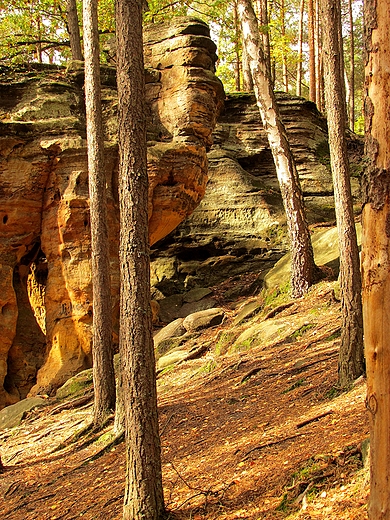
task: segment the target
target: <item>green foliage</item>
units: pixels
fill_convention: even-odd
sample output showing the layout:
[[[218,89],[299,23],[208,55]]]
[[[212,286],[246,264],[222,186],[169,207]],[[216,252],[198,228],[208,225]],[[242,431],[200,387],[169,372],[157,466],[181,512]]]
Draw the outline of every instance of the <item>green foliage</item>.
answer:
[[[234,332],[230,331],[225,331],[227,332],[222,332],[215,346],[215,354],[218,356],[225,354],[228,349],[229,346],[232,342],[235,336]]]
[[[214,359],[210,359],[199,369],[198,373],[200,374],[204,373],[206,374],[210,373],[215,369],[217,365]]]
[[[2,1],[0,5],[1,9],[0,22],[0,62],[7,63],[38,62],[42,61],[51,62],[60,60],[59,49],[66,49],[63,54],[65,59],[67,52],[67,48],[66,13],[62,2],[58,0],[13,0],[9,2]]]
[[[264,307],[267,311],[280,305],[290,299],[290,282],[285,284],[285,285],[270,289],[264,289],[262,293],[262,297],[264,298]]]
[[[294,332],[292,335],[293,338],[297,339],[303,336],[305,332],[306,332],[314,327],[314,324],[310,323],[305,325],[304,325]]]

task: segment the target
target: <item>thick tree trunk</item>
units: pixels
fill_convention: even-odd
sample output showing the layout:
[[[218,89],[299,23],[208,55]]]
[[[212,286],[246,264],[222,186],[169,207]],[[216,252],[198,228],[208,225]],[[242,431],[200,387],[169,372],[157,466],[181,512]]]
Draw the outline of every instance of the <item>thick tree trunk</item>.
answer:
[[[77,9],[76,0],[67,0],[67,20],[71,51],[72,57],[75,60],[83,60],[83,56],[82,52],[81,43],[79,23]]]
[[[342,314],[342,327],[341,344],[339,356],[339,383],[341,387],[346,387],[364,372],[363,333],[360,263],[353,210],[350,180],[350,174],[345,132],[346,111],[342,85],[343,81],[339,35],[341,27],[341,8],[339,0],[321,0],[321,10],[323,25],[323,40],[325,79],[325,94],[327,114],[330,152],[340,253],[340,275]]]
[[[150,280],[148,218],[148,185],[146,143],[146,119],[142,29],[142,2],[138,0],[116,0],[117,39],[117,66],[120,169],[119,174],[120,212],[120,267],[121,289],[120,326],[120,351],[122,371],[122,389],[124,396],[127,466],[123,518],[130,520],[156,520],[162,517],[164,512],[157,405],[155,366],[150,299]]]
[[[282,123],[268,74],[266,61],[260,45],[260,38],[257,21],[250,0],[238,0],[238,7],[241,20],[244,43],[246,47],[252,73],[256,98],[263,124],[267,134],[275,165],[286,214],[291,246],[291,288],[293,297],[300,297],[306,292],[314,280],[315,268],[313,253],[309,232],[305,216],[304,205],[299,179],[284,127]]]
[[[88,149],[88,160],[91,230],[92,268],[93,298],[93,374],[95,393],[94,422],[96,427],[101,426],[107,416],[115,408],[115,379],[113,363],[112,334],[112,314],[109,251],[107,220],[105,164],[104,157],[104,139],[102,122],[98,27],[97,14],[97,0],[84,0],[83,8],[84,30],[85,76],[85,87]]]
[[[367,372],[367,406],[370,418],[371,471],[371,482],[368,515],[371,520],[388,520],[390,516],[390,387],[390,348],[388,327],[390,322],[390,146],[390,86],[389,77],[390,55],[390,41],[389,37],[390,17],[388,0],[365,0],[365,22],[367,61],[366,66],[365,101],[366,135],[365,148],[369,161],[365,169],[364,188],[365,202],[363,212],[363,247],[362,251],[363,283],[363,298],[365,341]]]

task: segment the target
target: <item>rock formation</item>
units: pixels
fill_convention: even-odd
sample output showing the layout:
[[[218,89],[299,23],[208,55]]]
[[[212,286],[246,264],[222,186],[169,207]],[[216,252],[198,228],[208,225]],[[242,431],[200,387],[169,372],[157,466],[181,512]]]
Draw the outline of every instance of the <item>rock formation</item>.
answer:
[[[83,76],[81,64],[73,63],[67,71],[52,66],[0,71],[0,316],[0,408],[23,398],[29,393],[49,393],[76,372],[91,365],[92,294],[90,260],[90,236],[85,121],[83,102]],[[195,209],[204,195],[207,179],[207,152],[211,144],[211,135],[223,98],[223,88],[214,74],[215,49],[206,24],[193,19],[180,19],[167,25],[158,24],[145,33],[145,55],[148,113],[149,228],[151,245],[164,237]],[[113,312],[117,327],[119,274],[117,257],[118,237],[116,107],[115,69],[102,66],[102,105],[105,128],[109,226],[111,242]]]
[[[214,132],[214,144],[209,153],[209,180],[205,196],[193,214],[155,248],[152,255],[152,283],[165,297],[179,294],[195,286],[207,287],[251,272],[259,274],[258,287],[265,272],[288,248],[287,232],[285,224],[285,216],[274,165],[266,134],[262,126],[254,95],[246,93],[227,95],[225,107]],[[331,174],[326,121],[312,102],[283,93],[277,93],[277,100],[296,162],[304,195],[309,223],[335,221],[332,178]],[[362,164],[363,143],[356,135],[348,135],[348,144],[353,176],[351,179],[356,210],[360,210],[359,196],[360,192],[359,172]],[[225,296],[237,297],[235,283],[227,283]],[[161,300],[162,308],[165,300]]]

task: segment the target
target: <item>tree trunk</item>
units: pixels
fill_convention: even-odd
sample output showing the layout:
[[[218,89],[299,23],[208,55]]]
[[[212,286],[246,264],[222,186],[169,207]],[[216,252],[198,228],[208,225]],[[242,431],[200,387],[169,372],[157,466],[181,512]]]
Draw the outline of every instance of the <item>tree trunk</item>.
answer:
[[[349,128],[354,132],[355,114],[355,55],[354,32],[354,26],[352,4],[352,0],[348,0],[349,27],[350,25],[350,65],[349,88]]]
[[[316,103],[316,81],[315,52],[315,48],[314,13],[314,0],[308,0],[308,36],[309,58],[309,99],[315,103]]]
[[[67,20],[71,51],[72,59],[77,60],[83,60],[79,23],[77,9],[76,0],[67,0]]]
[[[331,164],[334,188],[335,205],[340,254],[340,277],[342,312],[342,327],[341,344],[339,356],[339,383],[341,387],[345,388],[364,372],[363,333],[360,263],[353,210],[350,180],[350,174],[345,132],[345,100],[342,87],[343,79],[341,64],[339,37],[341,26],[341,8],[339,0],[322,0],[323,42],[325,77],[325,91]]]
[[[300,0],[300,4],[298,28],[298,59],[297,68],[296,91],[296,96],[302,96],[302,61],[303,57],[302,53],[303,41],[303,20],[305,0]]]
[[[238,0],[238,7],[241,20],[244,43],[246,47],[252,73],[256,98],[263,124],[267,134],[275,165],[287,218],[288,229],[291,242],[291,288],[293,297],[300,297],[305,293],[313,282],[315,270],[313,254],[304,208],[303,198],[300,186],[299,179],[284,127],[282,123],[268,74],[266,61],[260,45],[260,38],[257,21],[250,0]]]
[[[106,191],[105,163],[104,158],[104,139],[102,122],[98,28],[96,0],[84,0],[83,9],[84,32],[85,72],[85,87],[88,153],[89,188],[91,229],[92,271],[93,295],[93,374],[95,394],[94,421],[96,427],[101,426],[107,415],[115,408],[115,379],[113,363],[112,334],[112,316],[109,249],[107,222]]]
[[[365,109],[366,127],[365,150],[368,161],[366,165],[364,181],[363,240],[362,258],[363,278],[363,302],[366,358],[367,368],[367,407],[369,411],[370,423],[371,478],[368,517],[372,520],[388,520],[390,516],[390,434],[390,348],[388,327],[390,322],[390,147],[390,127],[388,115],[390,111],[390,85],[389,81],[390,43],[389,37],[390,13],[387,0],[365,0],[365,34],[367,58],[365,77]]]
[[[267,66],[268,73],[272,86],[274,82],[274,76],[272,75],[271,64],[270,34],[269,27],[268,0],[259,0],[257,1],[259,15],[258,20],[262,43],[262,47]]]
[[[321,112],[323,109],[323,80],[322,59],[321,38],[320,29],[319,4],[319,0],[316,0],[315,3],[314,16],[315,20],[314,27],[315,34],[314,39],[315,67],[316,98],[317,107]]]
[[[116,0],[117,41],[117,66],[119,139],[120,249],[121,304],[120,309],[120,351],[122,371],[122,388],[124,395],[127,464],[123,518],[130,520],[157,520],[163,516],[164,510],[157,404],[155,366],[150,299],[150,277],[148,223],[148,185],[146,143],[146,119],[142,29],[142,2],[138,0]]]
[[[283,43],[282,56],[282,69],[283,83],[284,90],[287,94],[289,90],[288,77],[288,71],[286,51],[285,34],[286,36],[285,27],[285,1],[281,0],[280,8],[281,12],[281,31]]]
[[[239,43],[241,39],[239,28],[238,16],[237,9],[237,4],[238,3],[234,2],[233,7],[233,12],[235,35],[234,50],[235,48],[235,88],[237,92],[241,91],[241,69],[240,50]]]
[[[242,61],[243,83],[243,87],[244,91],[248,92],[253,91],[253,82],[248,60],[245,48],[243,45],[242,52]]]

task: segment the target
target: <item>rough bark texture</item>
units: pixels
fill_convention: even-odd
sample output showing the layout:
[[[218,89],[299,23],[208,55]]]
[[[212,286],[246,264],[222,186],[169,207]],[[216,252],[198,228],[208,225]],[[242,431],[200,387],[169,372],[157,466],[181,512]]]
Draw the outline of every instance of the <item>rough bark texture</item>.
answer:
[[[334,189],[336,216],[339,240],[340,254],[340,277],[342,312],[342,327],[341,344],[339,356],[339,383],[341,387],[346,387],[364,372],[363,333],[360,262],[354,219],[350,181],[350,174],[345,132],[346,111],[342,85],[343,79],[341,72],[341,65],[338,35],[341,29],[341,9],[339,1],[329,0],[323,0],[321,4],[321,11],[323,23],[324,66],[325,72],[325,90],[329,135],[329,142]]]
[[[75,60],[83,60],[83,55],[82,53],[81,42],[79,24],[77,9],[76,0],[67,0],[67,18],[68,28],[72,58]]]
[[[257,21],[252,6],[248,0],[239,0],[238,4],[241,21],[244,42],[250,62],[256,98],[263,124],[266,130],[275,165],[286,215],[291,245],[292,258],[291,281],[291,289],[293,297],[300,297],[305,293],[313,282],[315,268],[309,232],[304,211],[304,204],[298,175],[278,109],[267,71],[266,61],[260,45],[260,40]]]
[[[363,213],[363,253],[362,257],[363,277],[363,298],[365,341],[367,372],[367,405],[370,417],[371,475],[371,484],[368,515],[371,520],[388,520],[390,516],[390,494],[389,490],[390,472],[390,350],[389,337],[390,309],[390,135],[390,121],[388,116],[390,109],[389,60],[390,52],[390,42],[388,36],[388,31],[390,24],[390,12],[387,0],[366,0],[365,5],[365,23],[367,56],[365,94],[366,136],[366,153],[369,159],[365,177],[366,200]]]
[[[315,26],[314,13],[314,0],[308,0],[308,35],[309,57],[309,99],[314,102],[316,102],[316,77],[315,54],[315,31],[314,24]]]
[[[98,28],[97,5],[96,0],[83,0],[83,17],[85,64],[85,84],[86,122],[88,153],[88,168],[90,207],[92,272],[93,302],[93,348],[94,412],[94,420],[95,426],[101,426],[109,413],[115,406],[115,379],[113,361],[112,334],[112,316],[111,293],[110,262],[106,191],[106,176],[104,154],[104,138],[102,118]]]
[[[122,388],[125,412],[127,466],[123,518],[130,520],[156,520],[162,517],[164,510],[162,483],[160,445],[158,425],[154,351],[152,333],[152,321],[150,301],[150,276],[148,222],[148,181],[146,147],[145,93],[142,36],[142,8],[140,0],[116,0],[118,65],[117,74],[119,106],[119,139],[120,161],[119,183],[120,205],[120,263],[121,285],[120,326],[120,352],[122,371]]]

